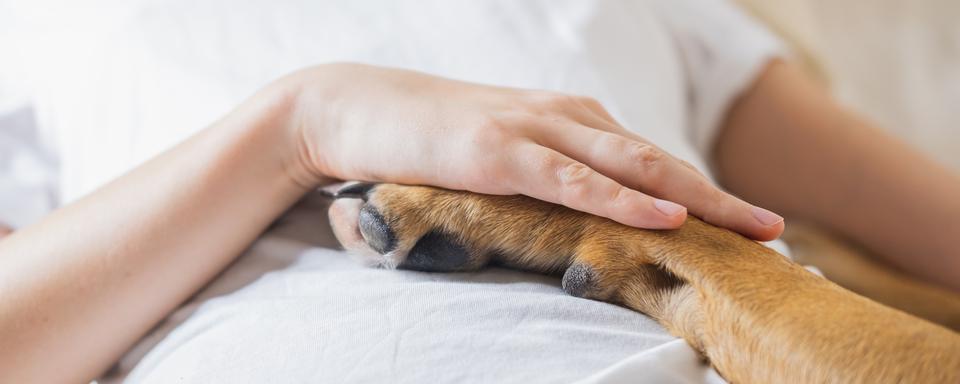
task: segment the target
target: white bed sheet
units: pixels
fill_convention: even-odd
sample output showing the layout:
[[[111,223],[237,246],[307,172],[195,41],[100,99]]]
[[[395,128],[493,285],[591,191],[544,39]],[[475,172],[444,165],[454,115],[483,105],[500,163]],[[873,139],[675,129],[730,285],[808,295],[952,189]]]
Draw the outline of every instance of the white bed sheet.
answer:
[[[494,268],[475,273],[439,274],[363,268],[338,249],[325,221],[326,203],[315,195],[287,214],[276,228],[264,236],[216,282],[165,321],[118,365],[113,374],[100,381],[105,384],[117,381],[136,365],[127,378],[129,382],[164,383],[181,381],[211,383],[310,382],[393,383],[570,383],[721,383],[725,382],[682,340],[674,338],[648,317],[617,306],[568,296],[561,290],[558,278]]]
[[[0,223],[16,228],[27,225],[37,220],[56,206],[58,202],[57,188],[58,178],[58,164],[55,156],[43,143],[38,136],[33,111],[29,106],[9,104],[6,109],[0,106]]]

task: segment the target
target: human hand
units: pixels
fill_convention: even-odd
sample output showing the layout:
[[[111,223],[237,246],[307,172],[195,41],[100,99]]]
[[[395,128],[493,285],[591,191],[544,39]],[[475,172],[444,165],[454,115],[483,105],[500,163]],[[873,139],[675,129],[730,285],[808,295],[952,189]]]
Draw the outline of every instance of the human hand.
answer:
[[[328,176],[340,179],[429,185],[488,194],[522,194],[614,220],[624,224],[647,229],[668,229],[680,227],[688,211],[708,222],[737,231],[755,240],[775,240],[785,227],[782,218],[721,191],[695,169],[621,126],[595,99],[556,93],[480,85],[441,78],[415,72],[354,64],[329,64],[298,71],[279,82],[295,88],[296,99],[290,122],[300,141],[300,158],[314,182]]]

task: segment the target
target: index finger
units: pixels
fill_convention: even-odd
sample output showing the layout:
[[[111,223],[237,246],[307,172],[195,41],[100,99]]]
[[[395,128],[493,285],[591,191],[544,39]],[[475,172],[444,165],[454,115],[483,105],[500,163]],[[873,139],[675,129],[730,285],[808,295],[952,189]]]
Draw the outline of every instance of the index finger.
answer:
[[[512,167],[508,179],[516,192],[546,201],[566,206],[570,208],[615,220],[623,224],[646,229],[673,229],[682,225],[686,217],[686,208],[672,202],[654,198],[638,191],[628,188],[585,165],[549,148],[530,142],[522,142],[512,148],[517,166]]]

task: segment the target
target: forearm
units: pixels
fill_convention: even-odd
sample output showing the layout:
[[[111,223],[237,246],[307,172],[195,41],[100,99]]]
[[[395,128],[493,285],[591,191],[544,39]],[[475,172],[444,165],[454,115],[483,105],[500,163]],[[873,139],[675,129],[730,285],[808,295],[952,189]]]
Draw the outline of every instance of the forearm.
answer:
[[[772,64],[759,81],[733,108],[716,148],[716,167],[722,183],[733,192],[751,201],[771,208],[792,217],[815,222],[847,236],[908,271],[929,280],[960,290],[960,248],[954,238],[960,230],[960,176],[928,159],[912,148],[875,127],[871,123],[838,105],[825,91],[806,79],[796,70],[785,64]]]
[[[204,284],[248,246],[265,227],[305,192],[304,184],[293,181],[299,176],[291,161],[292,142],[280,128],[288,103],[286,95],[276,91],[272,95],[255,98],[220,122],[88,196],[57,211],[35,225],[20,230],[0,242],[0,341],[0,382],[78,382],[89,380],[104,370],[153,325]]]

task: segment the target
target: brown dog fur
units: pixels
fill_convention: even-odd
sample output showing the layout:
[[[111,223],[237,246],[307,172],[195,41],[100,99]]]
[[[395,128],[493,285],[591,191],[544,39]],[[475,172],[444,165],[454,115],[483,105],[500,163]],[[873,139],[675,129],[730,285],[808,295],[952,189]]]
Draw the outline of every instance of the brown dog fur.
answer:
[[[881,258],[839,237],[832,235],[814,225],[792,223],[782,237],[789,244],[793,259],[801,264],[816,266],[826,278],[851,291],[879,302],[952,329],[960,332],[960,294],[955,293],[919,280],[882,262]]]
[[[338,238],[349,250],[372,253],[364,234],[358,231],[356,210],[363,205],[376,210],[395,237],[395,248],[385,254],[382,265],[395,268],[424,235],[435,231],[451,237],[471,253],[468,261],[456,270],[478,269],[490,261],[537,272],[559,273],[565,270],[564,289],[575,295],[620,304],[650,316],[703,353],[727,380],[737,383],[883,383],[887,382],[960,383],[960,334],[857,295],[811,273],[771,249],[731,232],[690,217],[680,229],[667,231],[639,230],[602,218],[521,196],[492,196],[432,188],[381,184],[364,194],[365,202],[333,204],[330,215]]]

